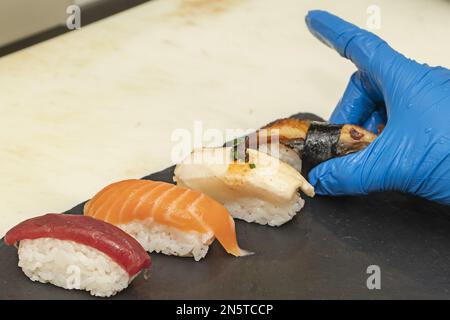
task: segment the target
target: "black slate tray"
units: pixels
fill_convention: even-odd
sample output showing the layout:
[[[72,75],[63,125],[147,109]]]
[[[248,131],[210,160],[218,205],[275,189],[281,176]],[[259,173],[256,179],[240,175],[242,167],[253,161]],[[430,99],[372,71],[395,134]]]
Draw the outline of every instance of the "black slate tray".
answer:
[[[151,254],[153,265],[150,278],[145,281],[141,275],[128,288],[111,299],[349,299],[357,298],[450,299],[450,207],[434,203],[411,196],[395,193],[379,193],[362,197],[318,197],[307,199],[304,209],[290,222],[278,228],[269,227],[237,221],[236,228],[241,247],[256,252],[252,256],[237,258],[227,255],[216,241],[211,247],[205,259],[197,263],[193,259]],[[7,247],[1,242],[0,247],[0,299],[96,299],[85,292],[58,288],[48,284],[35,283],[29,280],[17,266],[17,250],[13,247]],[[367,275],[366,270],[369,265],[378,265],[381,270],[381,290],[369,290],[366,285]],[[163,171],[149,175],[144,178],[172,182],[173,166]],[[82,214],[81,204],[66,212],[72,214]],[[298,116],[319,119],[312,114],[300,114]]]

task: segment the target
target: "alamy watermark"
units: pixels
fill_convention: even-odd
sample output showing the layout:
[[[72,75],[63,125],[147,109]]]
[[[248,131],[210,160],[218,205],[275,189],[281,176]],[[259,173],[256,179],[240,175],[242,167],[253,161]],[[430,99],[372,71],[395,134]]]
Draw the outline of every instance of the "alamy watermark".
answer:
[[[375,289],[380,290],[381,288],[381,270],[379,266],[377,265],[371,265],[367,267],[366,272],[366,273],[370,275],[367,279],[366,281],[366,285],[369,290],[373,290]]]
[[[70,30],[81,29],[81,8],[77,5],[71,5],[66,8],[66,12],[69,16],[66,20],[66,27]]]
[[[216,128],[205,128],[202,121],[194,121],[192,130],[184,128],[178,128],[173,131],[171,135],[171,141],[173,144],[171,150],[171,159],[172,163],[176,164],[186,160],[193,150],[200,150],[204,148],[212,147],[217,148],[214,157],[213,163],[218,164],[222,164],[237,160],[229,156],[228,148],[233,148],[241,154],[245,153],[247,149],[252,149],[260,151],[279,159],[279,129],[273,129],[268,130],[264,129],[256,130],[252,128],[245,129],[239,128],[230,128],[223,130]],[[196,163],[200,163],[204,160],[211,162],[211,158],[207,159],[200,158],[191,158]],[[212,157],[210,152],[207,157]],[[225,145],[226,148],[219,148]]]
[[[366,12],[368,16],[366,20],[366,26],[369,30],[373,30],[380,29],[381,27],[381,8],[377,5],[371,5],[367,7]]]
[[[209,166],[221,165],[240,164],[245,164],[253,169],[258,167],[258,172],[265,175],[274,174],[279,170],[280,161],[276,160],[280,158],[279,129],[262,129],[256,130],[252,128],[245,129],[239,128],[228,129],[206,128],[202,121],[193,121],[193,129],[182,128],[178,128],[173,131],[170,138],[172,143],[170,154],[171,162],[175,164],[183,163],[185,165],[197,164]]]

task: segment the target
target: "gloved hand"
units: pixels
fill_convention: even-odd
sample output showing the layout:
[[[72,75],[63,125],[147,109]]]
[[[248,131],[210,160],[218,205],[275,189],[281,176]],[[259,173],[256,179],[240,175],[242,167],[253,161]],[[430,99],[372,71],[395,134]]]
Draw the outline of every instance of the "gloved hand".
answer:
[[[442,67],[430,67],[407,58],[394,50],[384,41],[377,36],[324,11],[310,11],[306,17],[307,26],[314,36],[354,63],[358,69],[352,76],[342,98],[331,116],[330,122],[357,124],[374,131],[379,124],[383,124],[387,119],[386,126],[378,138],[362,151],[339,158],[332,159],[317,166],[309,173],[309,180],[315,187],[316,193],[323,195],[350,195],[365,194],[375,191],[396,190],[413,194],[450,205],[450,70]]]

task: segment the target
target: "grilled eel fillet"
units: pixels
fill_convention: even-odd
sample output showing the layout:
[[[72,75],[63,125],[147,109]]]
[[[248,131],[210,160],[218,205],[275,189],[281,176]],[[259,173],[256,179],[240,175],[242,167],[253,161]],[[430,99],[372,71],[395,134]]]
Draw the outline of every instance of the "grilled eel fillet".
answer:
[[[314,165],[332,158],[341,156],[361,150],[368,146],[377,136],[377,135],[356,125],[348,124],[338,125],[325,122],[321,122],[292,118],[287,118],[274,121],[263,127],[255,133],[258,146],[261,143],[271,143],[271,138],[276,137],[279,142],[297,152],[302,159],[307,161]],[[245,137],[246,148],[247,147],[250,136]]]

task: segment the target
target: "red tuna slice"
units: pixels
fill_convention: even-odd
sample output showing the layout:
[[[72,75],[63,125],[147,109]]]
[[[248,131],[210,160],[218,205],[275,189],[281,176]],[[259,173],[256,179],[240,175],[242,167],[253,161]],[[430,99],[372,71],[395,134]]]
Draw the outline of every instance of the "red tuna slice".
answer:
[[[149,268],[151,264],[150,257],[141,245],[132,237],[114,225],[87,216],[79,215],[57,214],[47,214],[42,216],[37,217],[26,220],[20,223],[7,232],[4,238],[5,243],[9,245],[13,245],[22,240],[28,239],[47,238],[53,238],[61,240],[68,240],[92,247],[104,253],[117,263],[132,277],[143,269]]]

